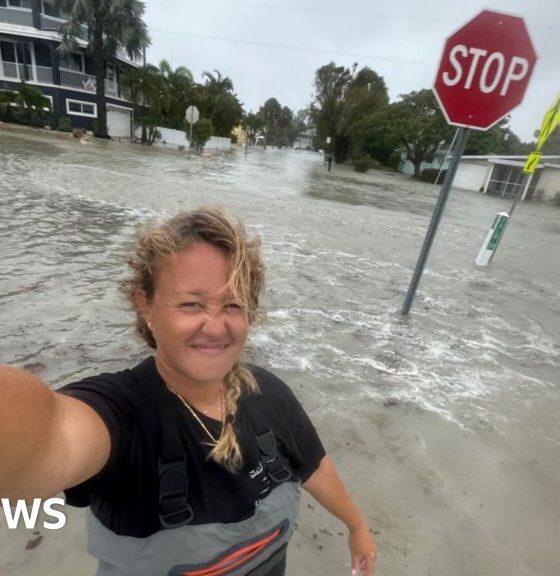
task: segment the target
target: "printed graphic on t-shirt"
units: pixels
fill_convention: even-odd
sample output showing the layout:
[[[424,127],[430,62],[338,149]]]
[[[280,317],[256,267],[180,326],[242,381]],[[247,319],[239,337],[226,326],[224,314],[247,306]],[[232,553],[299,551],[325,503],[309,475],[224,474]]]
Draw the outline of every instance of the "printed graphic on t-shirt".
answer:
[[[255,501],[255,506],[269,494],[271,490],[271,484],[270,479],[266,473],[264,466],[261,461],[257,466],[249,471],[249,475],[250,479],[257,483],[259,489],[258,492],[258,497]]]

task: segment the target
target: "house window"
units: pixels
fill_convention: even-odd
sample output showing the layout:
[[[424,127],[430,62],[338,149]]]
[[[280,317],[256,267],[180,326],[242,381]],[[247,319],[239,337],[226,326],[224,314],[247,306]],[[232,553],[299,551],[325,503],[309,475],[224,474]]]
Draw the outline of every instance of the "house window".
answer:
[[[113,63],[107,62],[106,67],[106,79],[110,82],[114,82],[116,79],[115,67]]]
[[[59,65],[60,69],[77,72],[85,73],[85,67],[84,54],[79,52],[73,52],[68,55],[60,59],[60,63]]]
[[[55,3],[44,0],[41,0],[41,12],[46,15],[56,18],[62,18],[60,9],[56,5]]]
[[[89,102],[67,99],[66,101],[67,113],[70,114],[89,117],[97,118],[97,105],[93,103]]]
[[[46,111],[52,111],[54,110],[53,97],[49,95],[45,94],[42,95],[49,100],[50,104],[51,105],[47,107],[43,107],[43,110]]]
[[[11,42],[0,42],[0,56],[3,61],[11,63],[16,63],[16,55],[15,44]]]
[[[5,0],[5,2],[0,3],[0,5],[6,6],[10,8],[16,8],[28,10],[31,10],[31,4],[30,0]]]

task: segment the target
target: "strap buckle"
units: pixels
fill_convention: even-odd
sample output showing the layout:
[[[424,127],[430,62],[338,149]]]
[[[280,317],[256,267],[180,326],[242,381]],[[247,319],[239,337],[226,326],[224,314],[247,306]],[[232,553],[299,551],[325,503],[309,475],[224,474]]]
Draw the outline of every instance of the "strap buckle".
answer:
[[[194,517],[194,512],[191,505],[188,502],[188,483],[186,463],[186,457],[184,454],[182,459],[167,463],[163,463],[160,458],[158,463],[159,481],[159,515],[161,526],[165,528],[176,528],[190,523]]]
[[[272,431],[270,430],[256,438],[261,452],[265,457],[263,463],[267,471],[270,478],[275,482],[279,484],[287,481],[292,478],[292,472],[280,461],[276,439]]]

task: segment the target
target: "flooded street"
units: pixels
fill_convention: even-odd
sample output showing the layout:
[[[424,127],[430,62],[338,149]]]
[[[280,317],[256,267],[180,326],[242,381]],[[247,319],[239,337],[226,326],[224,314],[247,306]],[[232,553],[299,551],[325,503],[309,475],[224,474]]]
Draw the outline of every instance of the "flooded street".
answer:
[[[418,414],[471,443],[466,465],[471,470],[484,463],[480,483],[496,481],[495,508],[484,521],[501,548],[490,549],[484,564],[461,556],[464,573],[452,562],[433,569],[433,576],[493,574],[553,576],[560,562],[556,539],[560,528],[560,256],[560,210],[539,203],[519,205],[490,269],[478,270],[473,261],[496,211],[509,209],[509,201],[458,190],[452,192],[409,320],[402,320],[400,311],[439,189],[388,173],[357,174],[347,167],[335,166],[329,175],[317,153],[287,150],[236,149],[220,156],[188,158],[182,153],[109,142],[80,144],[74,139],[41,135],[31,132],[0,132],[0,316],[2,361],[19,366],[36,364],[39,375],[54,387],[96,372],[117,370],[132,365],[146,352],[131,330],[131,316],[117,290],[137,225],[204,204],[221,204],[236,213],[261,239],[268,269],[267,320],[252,334],[251,347],[254,358],[297,386],[319,427],[327,429],[329,420],[360,418],[374,422],[376,413],[405,418]],[[380,540],[382,574],[404,574],[397,566],[397,539],[413,543],[406,556],[432,545],[416,537],[422,529],[398,527],[390,495],[381,493],[383,469],[374,466],[368,474],[380,503],[370,514],[383,525]],[[507,549],[526,541],[520,558],[509,559]],[[534,528],[531,534],[511,533],[515,521]],[[360,477],[355,478],[357,493],[371,491]],[[421,560],[410,573],[429,574]],[[519,498],[530,498],[515,513],[508,503],[519,503]],[[483,456],[486,442],[498,448]],[[414,423],[398,434],[413,434]],[[440,462],[442,478],[449,460]]]

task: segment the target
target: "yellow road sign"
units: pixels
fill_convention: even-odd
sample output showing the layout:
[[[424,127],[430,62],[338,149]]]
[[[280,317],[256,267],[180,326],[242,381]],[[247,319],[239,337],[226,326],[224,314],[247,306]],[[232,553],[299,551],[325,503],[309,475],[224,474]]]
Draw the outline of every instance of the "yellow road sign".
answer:
[[[539,163],[541,156],[540,152],[533,152],[529,155],[523,170],[523,172],[527,174],[534,174],[535,170]]]
[[[544,115],[539,133],[537,144],[537,150],[541,149],[560,121],[560,94],[558,94],[551,106]]]

